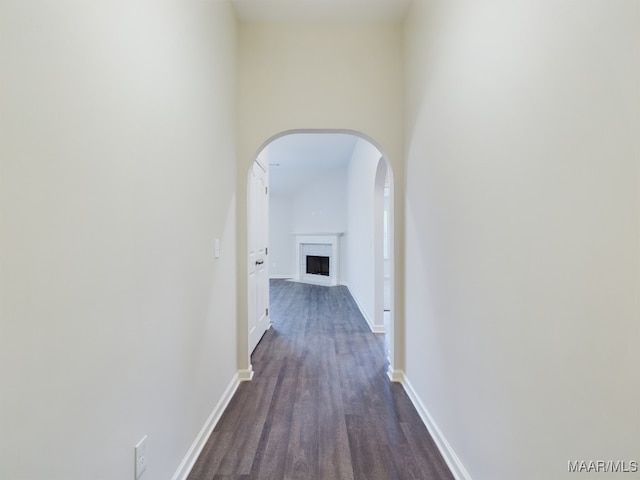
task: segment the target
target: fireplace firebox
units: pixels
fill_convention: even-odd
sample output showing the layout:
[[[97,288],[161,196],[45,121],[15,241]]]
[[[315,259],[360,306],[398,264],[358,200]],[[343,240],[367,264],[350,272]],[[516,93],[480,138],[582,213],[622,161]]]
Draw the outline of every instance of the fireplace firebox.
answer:
[[[330,257],[326,256],[320,256],[306,255],[306,273],[309,274],[327,276],[327,278],[330,274]]]
[[[295,248],[296,256],[295,275],[294,280],[318,285],[331,286],[335,286],[339,284],[339,267],[340,263],[339,252],[339,238],[344,234],[340,233],[318,233],[302,234],[294,233],[295,237]]]

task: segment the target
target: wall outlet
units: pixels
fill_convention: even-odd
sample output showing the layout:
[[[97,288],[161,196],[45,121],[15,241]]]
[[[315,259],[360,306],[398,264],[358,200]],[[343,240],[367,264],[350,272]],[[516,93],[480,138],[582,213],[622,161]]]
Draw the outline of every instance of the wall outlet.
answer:
[[[215,258],[219,258],[220,256],[220,240],[216,238],[214,242],[214,250]]]
[[[147,436],[145,435],[138,443],[135,447],[135,480],[138,480],[142,475],[146,469],[147,465]]]

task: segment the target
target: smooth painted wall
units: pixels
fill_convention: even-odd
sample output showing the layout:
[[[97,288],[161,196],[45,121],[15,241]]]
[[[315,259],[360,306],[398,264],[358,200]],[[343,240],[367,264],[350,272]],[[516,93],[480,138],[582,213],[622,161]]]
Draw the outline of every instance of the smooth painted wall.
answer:
[[[364,316],[372,329],[374,327],[376,302],[375,291],[375,279],[376,271],[375,267],[374,244],[375,227],[374,222],[374,193],[377,167],[381,154],[374,145],[363,139],[359,139],[350,160],[348,172],[348,194],[347,201],[348,223],[349,229],[346,238],[346,275],[346,282],[352,295],[356,300]]]
[[[347,217],[345,209],[347,192],[347,177],[345,168],[320,170],[312,181],[304,185],[291,197],[292,203],[292,226],[295,233],[328,233],[345,232],[347,224]]]
[[[170,479],[236,371],[235,128],[235,16],[227,2],[175,1],[53,2],[27,0],[0,2],[0,478],[10,480],[133,480],[135,443],[148,434],[146,479]],[[214,238],[220,238],[221,257],[214,260]]]
[[[271,278],[293,278],[295,269],[295,259],[294,255],[295,243],[292,227],[292,207],[290,195],[284,194],[277,194],[272,191],[269,198],[269,274]]]
[[[239,26],[238,133],[238,272],[246,271],[247,258],[246,231],[246,175],[256,155],[268,141],[285,132],[300,130],[351,131],[367,135],[388,156],[397,185],[403,185],[403,160],[404,136],[403,132],[404,64],[402,26],[398,24],[281,23],[246,23]],[[241,275],[238,280],[238,314],[240,319],[238,333],[238,362],[242,369],[250,367],[247,349],[247,279]],[[403,224],[403,202],[399,201],[394,204],[396,258],[395,267],[396,292],[402,292],[403,272],[402,268]],[[394,340],[398,346],[393,364],[401,367],[402,324],[400,320]],[[401,304],[396,309],[396,318],[402,319]]]
[[[536,1],[529,2],[444,0],[415,3],[407,22],[406,307],[406,376],[473,480],[553,480],[589,477],[568,471],[568,460],[637,460],[640,434],[640,204],[640,3],[634,0]],[[640,474],[598,474],[598,478],[640,478]]]
[[[272,194],[270,200],[275,198],[275,203],[270,203],[270,212],[275,218],[270,217],[270,246],[273,250],[270,254],[270,275],[294,277],[296,267],[295,234],[344,233],[347,227],[346,201],[347,175],[346,168],[319,169],[311,179],[304,175],[304,181],[281,194]],[[278,175],[276,170],[272,175]]]

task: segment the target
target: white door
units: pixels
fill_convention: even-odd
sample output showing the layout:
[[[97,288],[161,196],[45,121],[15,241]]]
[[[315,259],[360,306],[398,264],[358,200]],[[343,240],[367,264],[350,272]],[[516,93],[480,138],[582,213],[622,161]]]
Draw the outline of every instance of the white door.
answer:
[[[248,194],[248,304],[249,326],[249,352],[252,352],[269,326],[268,314],[269,300],[269,285],[267,256],[268,252],[268,175],[266,169],[257,160],[253,166],[250,176]]]

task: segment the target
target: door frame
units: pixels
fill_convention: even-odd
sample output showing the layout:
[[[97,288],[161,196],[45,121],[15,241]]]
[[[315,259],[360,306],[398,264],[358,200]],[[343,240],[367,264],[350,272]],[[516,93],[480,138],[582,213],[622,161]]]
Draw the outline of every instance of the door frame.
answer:
[[[365,134],[358,131],[345,129],[291,129],[273,135],[264,141],[253,157],[254,162],[274,140],[287,135],[298,133],[337,133],[350,134],[362,138],[376,147],[386,163],[390,187],[390,217],[389,221],[390,233],[391,308],[390,317],[390,331],[384,333],[389,336],[389,362],[387,374],[390,380],[394,382],[401,382],[403,378],[402,366],[404,365],[404,350],[401,346],[402,342],[402,319],[398,315],[399,311],[396,302],[396,296],[399,288],[402,284],[402,279],[398,275],[399,269],[396,262],[400,260],[396,254],[396,236],[400,234],[396,229],[396,216],[398,208],[395,202],[395,197],[399,189],[395,188],[393,165],[385,151],[375,140]],[[239,297],[244,305],[239,305],[238,328],[238,380],[243,381],[250,381],[253,377],[253,370],[250,356],[248,334],[249,328],[248,307],[248,287],[238,289],[240,295],[244,291],[247,295]],[[248,200],[248,182],[246,210],[247,228],[251,205]],[[248,230],[245,234],[245,245],[249,245]],[[249,167],[249,176],[253,167],[253,161]],[[243,257],[248,261],[248,255],[244,252]],[[247,282],[249,277],[245,277]]]

